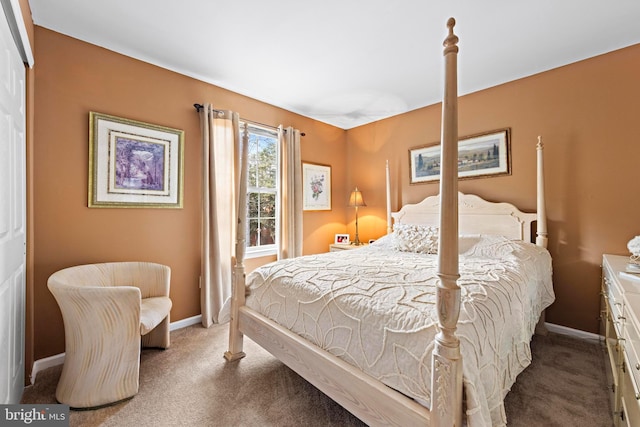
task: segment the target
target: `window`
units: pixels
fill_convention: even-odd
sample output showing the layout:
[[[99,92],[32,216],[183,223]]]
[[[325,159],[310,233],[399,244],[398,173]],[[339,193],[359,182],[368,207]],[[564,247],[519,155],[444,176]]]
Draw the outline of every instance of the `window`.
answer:
[[[247,221],[247,257],[254,257],[275,254],[277,250],[276,241],[277,230],[276,211],[278,192],[278,160],[277,156],[278,136],[276,131],[248,123],[249,138],[248,151],[248,172],[247,195],[248,204]]]

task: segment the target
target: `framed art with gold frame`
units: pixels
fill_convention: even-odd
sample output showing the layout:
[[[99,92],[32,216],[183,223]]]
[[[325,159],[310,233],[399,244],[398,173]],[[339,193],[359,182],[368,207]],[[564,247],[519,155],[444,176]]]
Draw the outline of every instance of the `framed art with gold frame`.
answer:
[[[464,179],[511,174],[510,133],[510,127],[460,138],[458,145],[458,179]],[[410,184],[436,182],[440,180],[440,160],[441,146],[439,142],[409,149]]]
[[[183,208],[183,155],[184,131],[95,112],[90,112],[89,127],[89,164],[88,207],[93,208]]]

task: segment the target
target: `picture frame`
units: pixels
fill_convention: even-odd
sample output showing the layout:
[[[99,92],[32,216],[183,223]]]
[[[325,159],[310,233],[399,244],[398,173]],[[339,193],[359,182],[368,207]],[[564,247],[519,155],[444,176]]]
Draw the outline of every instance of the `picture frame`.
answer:
[[[334,243],[337,244],[342,244],[346,245],[350,244],[350,235],[348,234],[335,234]]]
[[[504,128],[484,133],[467,136],[460,139],[458,145],[458,165],[459,169],[458,176],[459,180],[466,179],[505,175],[511,175],[510,128]],[[409,160],[410,184],[437,182],[440,178],[439,167],[441,151],[440,142],[409,149]]]
[[[303,191],[303,211],[318,211],[331,210],[331,166],[327,165],[305,162],[303,162],[302,167]]]
[[[93,208],[183,208],[183,193],[184,131],[163,126],[132,120],[95,112],[89,112],[89,152],[88,207]]]

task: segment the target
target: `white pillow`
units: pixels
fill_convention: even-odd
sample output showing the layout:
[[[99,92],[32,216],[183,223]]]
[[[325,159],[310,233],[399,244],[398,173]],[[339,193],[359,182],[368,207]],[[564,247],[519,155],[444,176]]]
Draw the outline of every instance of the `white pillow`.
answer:
[[[438,239],[439,231],[438,227],[432,226],[404,224],[394,224],[395,249],[399,251],[432,254],[437,254],[438,246]]]

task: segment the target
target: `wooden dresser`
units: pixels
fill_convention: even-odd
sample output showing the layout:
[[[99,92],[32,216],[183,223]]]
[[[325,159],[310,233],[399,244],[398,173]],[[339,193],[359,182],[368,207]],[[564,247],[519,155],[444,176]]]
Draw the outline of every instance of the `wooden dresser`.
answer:
[[[613,426],[640,426],[640,273],[637,279],[626,277],[619,272],[624,272],[629,261],[629,256],[604,255],[602,269],[602,332],[604,336],[609,362],[608,366],[611,389],[611,398],[613,413]]]

